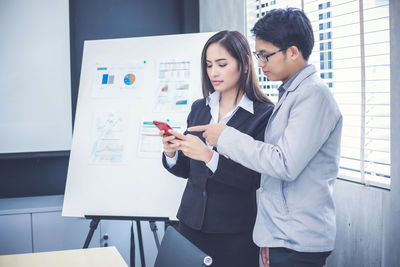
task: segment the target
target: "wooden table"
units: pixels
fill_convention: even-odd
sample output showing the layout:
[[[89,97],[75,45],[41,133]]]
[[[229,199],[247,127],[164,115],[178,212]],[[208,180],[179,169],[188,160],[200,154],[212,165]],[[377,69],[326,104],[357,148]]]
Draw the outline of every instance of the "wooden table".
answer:
[[[0,256],[0,267],[23,267],[27,266],[32,267],[89,267],[93,266],[100,267],[128,267],[128,266],[123,259],[115,247],[104,247],[100,248],[95,248],[71,250],[58,251],[35,253],[20,254]]]

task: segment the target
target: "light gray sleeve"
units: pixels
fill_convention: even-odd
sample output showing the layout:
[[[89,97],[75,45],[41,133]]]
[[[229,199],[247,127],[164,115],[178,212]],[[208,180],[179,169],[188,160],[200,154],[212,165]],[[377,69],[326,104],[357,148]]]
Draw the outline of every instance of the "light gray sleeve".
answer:
[[[231,127],[224,129],[219,138],[217,144],[218,151],[244,166],[260,173],[280,179],[290,181],[294,180],[307,165],[310,160],[315,156],[327,139],[335,127],[337,122],[341,116],[334,103],[327,99],[327,95],[314,93],[303,96],[299,96],[294,102],[287,119],[287,125],[276,145],[254,140],[253,138]]]

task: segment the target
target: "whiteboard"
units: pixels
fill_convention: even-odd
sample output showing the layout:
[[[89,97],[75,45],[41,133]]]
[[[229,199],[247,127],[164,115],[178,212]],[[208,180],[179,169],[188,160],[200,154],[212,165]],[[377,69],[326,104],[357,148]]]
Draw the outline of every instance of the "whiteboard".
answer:
[[[72,134],[71,103],[70,59],[69,30],[69,0],[38,0],[34,1],[24,0],[0,0],[0,34],[1,38],[0,49],[0,153],[13,153],[36,152],[59,151],[70,150]]]
[[[186,119],[193,101],[202,97],[201,80],[201,52],[205,43],[213,33],[197,33],[191,34],[85,41],[75,123],[63,207],[63,216],[80,217],[85,215],[110,216],[166,217],[175,218],[180,202],[186,181],[167,172],[162,165],[161,157],[162,147],[161,138],[153,135],[159,131],[151,124],[152,120],[170,121],[171,125],[179,131],[184,131],[186,127]]]

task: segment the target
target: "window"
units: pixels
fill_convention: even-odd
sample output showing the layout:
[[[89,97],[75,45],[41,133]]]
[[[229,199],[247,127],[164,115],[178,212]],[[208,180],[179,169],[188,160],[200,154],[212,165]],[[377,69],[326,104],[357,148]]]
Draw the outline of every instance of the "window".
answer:
[[[288,6],[302,8],[311,20],[315,34],[315,46],[309,62],[320,68],[320,76],[324,80],[336,99],[343,115],[343,128],[339,177],[345,179],[388,188],[390,184],[390,52],[389,15],[389,0],[366,0],[362,1],[348,0],[335,1],[317,0],[276,0],[273,6],[266,6],[257,10],[261,2],[247,1],[248,30],[252,27],[260,15],[273,8],[284,8]],[[277,101],[277,89],[281,83],[260,79],[260,84],[264,91],[273,101]],[[250,45],[254,48],[254,39],[248,31]],[[259,69],[258,73],[261,78],[263,74]]]
[[[320,23],[319,26],[319,30],[322,30],[331,28],[331,22],[326,22],[328,23]]]
[[[331,17],[331,12],[327,12],[325,13],[320,13],[319,16],[319,20],[327,19]]]
[[[326,32],[324,33],[320,33],[319,36],[319,40],[327,40],[332,38],[332,33],[330,32]]]
[[[333,73],[331,72],[322,72],[320,75],[321,78],[324,79],[332,79],[333,77]]]
[[[320,61],[320,68],[321,70],[332,69],[332,61]]]
[[[320,61],[328,60],[332,60],[332,52],[330,51],[328,52],[321,52],[320,55]]]
[[[328,41],[330,42],[320,42],[320,49],[321,51],[326,50],[328,50],[332,49],[332,42]]]
[[[328,8],[329,6],[330,8],[330,2],[328,2],[324,3],[318,4],[318,8],[319,10]]]

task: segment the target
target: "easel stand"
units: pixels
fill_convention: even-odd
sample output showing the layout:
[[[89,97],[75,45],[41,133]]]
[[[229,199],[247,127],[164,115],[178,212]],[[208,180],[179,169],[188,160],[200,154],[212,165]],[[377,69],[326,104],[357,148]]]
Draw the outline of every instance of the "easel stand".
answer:
[[[158,238],[157,231],[156,221],[169,221],[169,218],[161,217],[142,217],[120,216],[101,216],[85,215],[85,218],[91,220],[90,229],[84,244],[83,249],[88,248],[93,235],[101,219],[102,220],[120,220],[135,221],[137,226],[138,241],[139,245],[139,249],[141,261],[141,267],[146,267],[145,262],[144,254],[143,241],[140,221],[149,221],[150,227],[153,233],[157,249],[157,251],[160,247],[160,243]],[[131,266],[135,267],[135,243],[133,233],[133,229],[131,229]]]

